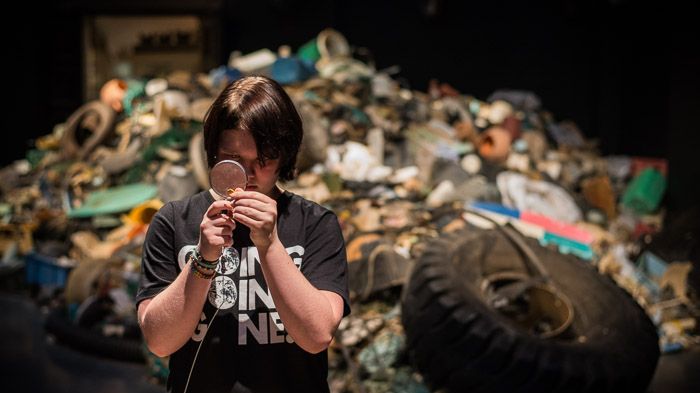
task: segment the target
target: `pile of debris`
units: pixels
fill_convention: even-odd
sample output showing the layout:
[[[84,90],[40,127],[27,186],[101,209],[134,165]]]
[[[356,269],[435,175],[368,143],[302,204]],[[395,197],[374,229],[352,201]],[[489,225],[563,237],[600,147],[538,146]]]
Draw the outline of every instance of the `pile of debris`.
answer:
[[[38,139],[25,158],[1,170],[2,279],[9,280],[22,266],[36,297],[50,300],[51,308],[60,309],[69,325],[134,344],[124,358],[138,358],[139,335],[133,300],[138,281],[141,245],[150,220],[163,203],[209,188],[201,132],[203,118],[213,99],[230,80],[252,73],[269,75],[284,84],[304,119],[305,137],[299,159],[300,176],[282,187],[332,208],[338,215],[347,244],[353,313],[343,321],[329,355],[332,391],[428,391],[406,355],[407,347],[400,316],[399,294],[429,240],[470,227],[489,227],[507,224],[543,245],[585,260],[610,276],[642,305],[659,329],[663,353],[697,344],[698,299],[686,284],[692,261],[664,261],[647,248],[651,239],[662,231],[664,211],[659,208],[668,176],[666,160],[623,156],[602,157],[572,121],[557,121],[534,93],[500,89],[484,100],[461,93],[448,84],[433,81],[427,92],[410,90],[392,78],[398,69],[379,70],[353,57],[349,46],[341,34],[327,29],[293,55],[287,46],[275,54],[267,50],[232,57],[229,63],[203,75],[180,71],[153,79],[110,80],[101,90],[100,99],[86,103],[50,134]],[[167,376],[167,366],[151,356],[156,375]]]

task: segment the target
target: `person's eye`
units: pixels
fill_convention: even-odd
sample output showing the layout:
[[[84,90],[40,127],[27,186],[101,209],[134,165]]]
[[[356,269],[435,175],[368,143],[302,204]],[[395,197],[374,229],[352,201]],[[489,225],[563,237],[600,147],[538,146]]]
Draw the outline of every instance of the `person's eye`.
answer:
[[[239,161],[240,157],[238,155],[234,154],[227,154],[225,152],[222,156],[222,158],[229,160]]]

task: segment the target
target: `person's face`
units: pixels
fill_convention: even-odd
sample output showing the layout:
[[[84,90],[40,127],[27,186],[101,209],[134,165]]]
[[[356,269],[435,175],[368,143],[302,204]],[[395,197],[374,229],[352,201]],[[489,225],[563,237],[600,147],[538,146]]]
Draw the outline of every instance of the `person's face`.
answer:
[[[279,159],[268,159],[262,167],[260,163],[257,150],[254,139],[251,132],[231,129],[222,131],[220,135],[219,144],[217,154],[217,161],[228,160],[233,160],[238,162],[245,168],[248,178],[248,183],[245,191],[256,191],[272,197],[278,178]]]

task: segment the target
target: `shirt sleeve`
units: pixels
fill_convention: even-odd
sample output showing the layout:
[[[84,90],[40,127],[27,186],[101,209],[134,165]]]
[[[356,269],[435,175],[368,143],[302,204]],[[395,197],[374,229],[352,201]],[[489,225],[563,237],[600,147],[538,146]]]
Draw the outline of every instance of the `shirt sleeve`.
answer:
[[[179,266],[173,252],[174,230],[172,218],[173,211],[172,204],[168,203],[161,208],[154,216],[150,224],[144,241],[141,265],[140,285],[135,298],[137,306],[143,300],[154,297],[174,281],[178,274]]]
[[[345,244],[337,217],[332,211],[324,211],[319,220],[307,230],[307,241],[301,271],[313,286],[320,290],[333,291],[342,297],[344,304],[343,316],[350,314],[347,264]]]

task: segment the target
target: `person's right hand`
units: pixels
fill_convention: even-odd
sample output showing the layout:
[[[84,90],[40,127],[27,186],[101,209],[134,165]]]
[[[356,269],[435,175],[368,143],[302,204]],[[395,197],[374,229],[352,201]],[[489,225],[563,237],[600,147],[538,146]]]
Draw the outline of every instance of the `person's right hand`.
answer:
[[[211,204],[203,218],[200,227],[200,231],[199,248],[202,258],[207,261],[214,261],[218,260],[222,252],[222,247],[229,247],[233,245],[232,233],[235,228],[235,222],[231,219],[230,215],[233,208],[231,202],[224,200],[218,200]]]

